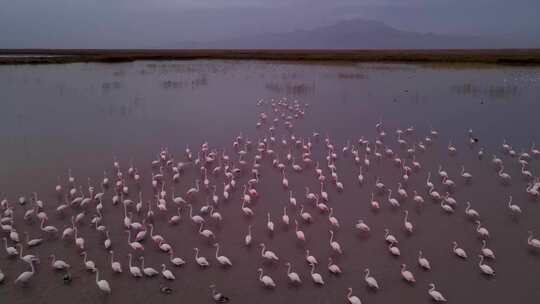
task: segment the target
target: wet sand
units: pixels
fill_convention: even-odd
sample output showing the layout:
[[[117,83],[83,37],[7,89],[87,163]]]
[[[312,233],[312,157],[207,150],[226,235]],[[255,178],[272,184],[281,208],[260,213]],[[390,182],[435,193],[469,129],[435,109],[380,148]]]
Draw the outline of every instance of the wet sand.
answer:
[[[254,141],[265,136],[265,128],[255,129],[258,113],[270,107],[257,107],[256,100],[284,97],[309,104],[305,117],[295,122],[294,134],[304,137],[315,131],[329,135],[339,152],[348,139],[357,141],[361,136],[374,142],[376,122],[382,117],[389,145],[405,159],[395,140],[395,129],[415,126],[416,133],[406,139],[411,142],[423,140],[432,126],[441,133],[429,150],[416,156],[424,168],[412,174],[407,187],[410,195],[416,189],[427,199],[423,208],[418,209],[410,198],[397,211],[391,208],[384,197],[378,197],[382,210],[372,213],[369,203],[376,175],[394,190],[402,174],[390,161],[372,162],[370,170],[365,172],[366,184],[359,187],[351,156],[339,157],[336,165],[345,189],[341,194],[329,186],[330,203],[342,227],[335,234],[345,253],[337,257],[329,247],[328,218],[307,204],[315,223],[300,225],[309,239],[304,246],[296,241],[293,227],[285,228],[280,221],[283,206],[288,203],[288,192],[281,187],[281,175],[266,158],[261,165],[260,199],[254,204],[255,217],[246,219],[240,211],[240,190],[236,190],[228,202],[220,201],[219,210],[225,220],[209,225],[222,245],[221,252],[232,260],[233,268],[218,267],[211,244],[200,238],[184,207],[180,225],[170,226],[166,221],[175,210],[170,202],[168,216],[155,216],[156,232],[164,236],[187,264],[177,269],[168,263],[168,257],[145,240],[146,265],[159,269],[162,262],[176,274],[176,281],[167,283],[175,291],[168,296],[158,292],[164,278],[133,278],[128,274],[126,234],[122,225],[123,213],[121,205],[111,206],[112,190],[106,191],[103,223],[109,228],[116,256],[122,263],[124,274],[113,275],[103,243],[104,238],[89,226],[90,211],[80,228],[88,246],[87,252],[112,286],[112,294],[104,297],[95,285],[95,276],[87,272],[72,241],[52,240],[24,252],[38,255],[42,259],[38,271],[26,289],[12,284],[17,275],[28,268],[22,261],[7,258],[4,249],[0,254],[0,267],[7,277],[0,287],[0,303],[46,303],[76,301],[80,303],[178,303],[212,303],[208,286],[212,282],[235,303],[342,303],[349,285],[364,303],[430,303],[426,285],[432,281],[451,303],[537,303],[540,297],[535,278],[540,270],[540,255],[527,247],[527,230],[535,230],[540,236],[540,205],[528,197],[516,158],[505,156],[500,148],[504,138],[519,152],[540,140],[537,128],[540,70],[535,68],[465,69],[437,69],[404,64],[306,65],[237,61],[150,62],[0,67],[0,97],[3,109],[0,115],[0,192],[15,206],[17,231],[29,231],[34,238],[43,235],[36,220],[27,224],[20,219],[25,212],[16,204],[17,196],[38,192],[53,225],[62,230],[76,211],[68,211],[64,217],[54,214],[58,199],[54,189],[59,175],[65,185],[68,167],[85,190],[88,176],[97,187],[104,171],[113,172],[112,159],[116,157],[125,171],[132,160],[141,173],[144,200],[151,200],[151,163],[161,147],[166,147],[181,161],[186,144],[194,151],[207,140],[212,148],[225,147],[232,156],[231,142],[240,133]],[[453,195],[459,203],[455,215],[444,214],[439,206],[426,198],[425,185],[427,172],[434,172],[440,163],[457,183]],[[488,240],[498,259],[486,262],[496,270],[496,276],[490,279],[480,273],[477,256],[481,244],[473,223],[464,214],[464,205],[469,199],[493,237]],[[288,168],[289,183],[299,203],[304,201],[303,187],[319,188],[312,168],[298,175]],[[263,263],[258,246],[244,247],[243,242],[249,223],[253,224],[254,245],[263,242],[281,258],[276,265]],[[64,286],[61,275],[50,268],[45,258],[52,252],[72,265],[73,283]],[[322,288],[312,284],[304,257],[304,247],[319,259],[319,271],[327,284]],[[502,186],[490,158],[493,153],[502,158],[513,182]],[[401,258],[392,258],[383,239],[386,227],[400,240]],[[192,187],[199,170],[187,168],[176,187],[180,194]],[[284,261],[290,261],[305,283],[300,288],[288,285]],[[256,269],[261,266],[276,281],[277,289],[268,291],[258,282]],[[379,292],[368,291],[363,280],[363,269],[369,267],[381,286]],[[199,247],[212,266],[202,271],[194,262],[193,247]],[[400,263],[407,263],[418,281],[413,285],[406,284],[400,276]],[[325,261],[332,255],[344,272],[339,278],[328,274]],[[509,193],[524,211],[521,217],[514,219],[506,206]],[[469,260],[459,260],[451,251],[451,242],[455,240],[469,253]],[[417,264],[417,250],[422,250],[433,266],[431,271],[422,271]],[[416,231],[410,236],[403,229],[403,210],[408,209]],[[364,237],[353,226],[360,217],[371,227],[371,233]],[[313,158],[322,162],[326,152],[322,142],[314,143]],[[473,182],[467,186],[459,177],[462,164],[473,174]],[[277,229],[273,236],[266,231],[266,211],[271,213]],[[467,130],[471,128],[481,141],[472,149],[467,144]],[[446,149],[450,139],[457,146],[458,154],[450,158]],[[197,195],[196,210],[205,202],[204,190]],[[540,168],[536,159],[529,164],[533,175]],[[485,159],[477,160],[478,147],[485,147]],[[223,176],[214,180],[221,194]],[[243,185],[248,178],[246,173],[237,183]],[[443,191],[439,181],[435,181],[437,190]],[[278,138],[287,133],[280,127]]]

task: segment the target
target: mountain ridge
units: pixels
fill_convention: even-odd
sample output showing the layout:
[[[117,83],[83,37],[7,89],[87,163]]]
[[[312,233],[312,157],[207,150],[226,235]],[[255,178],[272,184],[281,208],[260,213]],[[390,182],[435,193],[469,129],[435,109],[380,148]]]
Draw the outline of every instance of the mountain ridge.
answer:
[[[171,48],[202,49],[435,49],[464,49],[499,48],[511,47],[502,38],[463,36],[433,33],[429,32],[425,33],[405,31],[394,28],[381,21],[355,18],[341,21],[334,24],[307,30],[299,30],[281,33],[268,33],[206,42],[186,41],[167,46]]]

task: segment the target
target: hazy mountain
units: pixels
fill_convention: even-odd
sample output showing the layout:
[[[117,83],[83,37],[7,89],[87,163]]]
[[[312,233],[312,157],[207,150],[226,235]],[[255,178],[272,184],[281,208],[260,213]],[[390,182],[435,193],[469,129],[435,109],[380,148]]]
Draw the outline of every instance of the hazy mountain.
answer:
[[[512,46],[516,47],[515,43],[509,44],[502,38],[445,35],[430,33],[423,33],[403,31],[389,26],[382,22],[359,19],[351,19],[328,26],[316,28],[311,30],[301,30],[283,33],[274,33],[220,40],[209,42],[181,42],[175,45],[167,46],[173,48],[207,48],[242,49],[366,49],[420,48],[424,49],[429,48],[499,48]]]

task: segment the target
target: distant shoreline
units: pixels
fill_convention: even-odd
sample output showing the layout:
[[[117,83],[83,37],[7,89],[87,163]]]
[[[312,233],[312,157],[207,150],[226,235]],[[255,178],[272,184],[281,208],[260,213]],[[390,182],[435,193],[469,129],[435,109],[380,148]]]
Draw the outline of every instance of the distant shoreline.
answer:
[[[86,62],[117,63],[145,60],[157,61],[210,59],[221,60],[261,60],[311,62],[367,62],[412,63],[472,64],[485,64],[531,66],[540,66],[540,49],[477,49],[467,50],[463,49],[431,50],[292,50],[207,50],[200,49],[168,50],[141,49],[137,50],[69,49],[0,49],[0,65],[43,64],[56,64]],[[18,55],[14,57],[1,57],[6,55]],[[26,57],[20,55],[30,55]]]

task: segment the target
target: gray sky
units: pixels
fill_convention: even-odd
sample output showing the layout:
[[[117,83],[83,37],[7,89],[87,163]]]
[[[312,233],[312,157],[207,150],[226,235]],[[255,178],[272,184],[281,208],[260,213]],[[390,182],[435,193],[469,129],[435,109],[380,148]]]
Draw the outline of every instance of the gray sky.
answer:
[[[522,42],[540,42],[540,19],[537,15],[540,10],[540,0],[317,0],[0,0],[0,48],[136,48],[163,47],[184,41],[207,41],[273,32],[285,32],[301,29],[308,29],[331,24],[343,19],[360,18],[380,20],[401,30],[466,35],[510,36]]]

